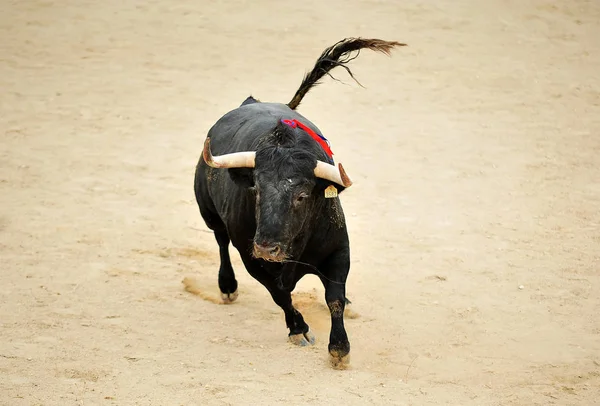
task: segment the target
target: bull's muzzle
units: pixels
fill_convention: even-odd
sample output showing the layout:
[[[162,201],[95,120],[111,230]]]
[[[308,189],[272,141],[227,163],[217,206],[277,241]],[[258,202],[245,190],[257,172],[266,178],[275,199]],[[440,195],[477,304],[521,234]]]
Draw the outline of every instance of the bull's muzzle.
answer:
[[[257,243],[255,241],[253,249],[253,254],[255,258],[263,259],[267,261],[276,262],[281,262],[285,259],[285,255],[280,244],[276,243],[267,243],[265,242]]]

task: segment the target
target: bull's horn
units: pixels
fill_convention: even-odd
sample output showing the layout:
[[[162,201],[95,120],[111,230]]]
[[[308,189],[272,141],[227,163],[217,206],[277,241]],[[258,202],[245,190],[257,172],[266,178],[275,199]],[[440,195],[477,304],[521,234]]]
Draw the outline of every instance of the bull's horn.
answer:
[[[347,188],[351,186],[352,182],[346,173],[341,163],[337,166],[318,160],[317,165],[314,170],[314,173],[316,177],[328,180],[343,186]]]
[[[255,164],[255,152],[253,151],[232,153],[223,155],[213,156],[210,149],[210,138],[207,137],[204,144],[203,158],[207,165],[214,168],[240,168],[244,167],[249,168],[254,168]]]

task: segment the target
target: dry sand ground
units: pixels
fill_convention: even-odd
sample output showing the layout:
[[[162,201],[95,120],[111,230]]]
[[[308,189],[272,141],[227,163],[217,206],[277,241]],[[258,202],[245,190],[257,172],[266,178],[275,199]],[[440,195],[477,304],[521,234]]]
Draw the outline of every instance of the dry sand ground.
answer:
[[[600,395],[600,6],[597,1],[329,1],[325,2],[247,1],[4,1],[0,3],[0,399],[1,405],[219,405],[223,404],[594,405]],[[332,370],[327,363],[328,316],[323,306],[323,291],[314,277],[301,282],[296,298],[319,341],[314,348],[297,348],[287,342],[283,316],[261,285],[249,277],[234,254],[241,295],[232,306],[218,305],[183,291],[183,277],[195,278],[205,295],[217,296],[217,247],[196,209],[192,189],[193,171],[209,126],[251,93],[263,100],[288,102],[302,76],[325,47],[346,36],[378,37],[410,43],[391,58],[365,51],[352,65],[365,90],[338,71],[346,85],[328,81],[309,94],[299,110],[319,126],[357,184],[342,195],[351,237],[353,263],[348,289],[360,318],[346,321],[352,345],[352,367],[345,371]]]

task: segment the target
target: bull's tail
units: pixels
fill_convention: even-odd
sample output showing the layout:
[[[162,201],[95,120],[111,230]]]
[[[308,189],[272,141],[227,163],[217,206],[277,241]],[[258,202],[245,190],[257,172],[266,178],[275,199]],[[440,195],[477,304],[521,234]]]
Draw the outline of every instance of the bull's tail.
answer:
[[[310,73],[306,74],[299,88],[292,99],[287,105],[292,109],[296,109],[306,94],[311,88],[320,83],[320,79],[326,74],[331,76],[329,72],[337,66],[342,66],[355,81],[356,81],[352,73],[347,64],[358,56],[361,49],[366,48],[383,53],[389,56],[393,47],[398,46],[406,46],[406,44],[393,41],[386,41],[378,39],[346,38],[324,50]],[[356,54],[352,55],[355,50]]]

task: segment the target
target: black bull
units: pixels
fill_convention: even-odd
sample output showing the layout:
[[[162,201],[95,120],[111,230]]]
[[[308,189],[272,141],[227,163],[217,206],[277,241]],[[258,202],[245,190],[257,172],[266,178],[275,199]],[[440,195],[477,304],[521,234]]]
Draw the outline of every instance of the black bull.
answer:
[[[335,167],[333,160],[315,134],[321,134],[318,128],[295,110],[308,90],[335,66],[342,66],[352,75],[346,64],[356,57],[352,52],[365,48],[389,54],[391,49],[402,44],[374,39],[349,38],[341,41],[325,50],[310,73],[306,76],[289,104],[263,103],[250,97],[238,108],[224,115],[209,131],[204,150],[196,169],[194,188],[201,214],[208,227],[213,230],[220,250],[219,287],[225,302],[236,300],[238,286],[231,263],[228,248],[230,242],[236,247],[248,272],[267,288],[276,304],[283,309],[290,339],[300,345],[314,344],[314,338],[302,316],[292,305],[291,293],[300,279],[308,273],[317,275],[324,285],[326,302],[332,315],[329,349],[334,364],[343,363],[349,354],[350,346],[344,326],[344,310],[347,302],[345,286],[350,266],[350,253],[348,235],[341,203],[336,194],[352,184],[341,165]]]

